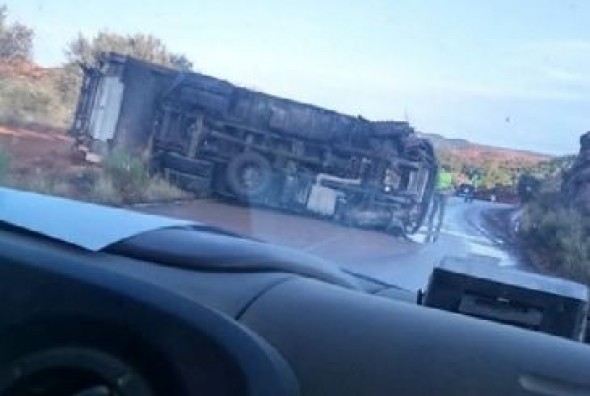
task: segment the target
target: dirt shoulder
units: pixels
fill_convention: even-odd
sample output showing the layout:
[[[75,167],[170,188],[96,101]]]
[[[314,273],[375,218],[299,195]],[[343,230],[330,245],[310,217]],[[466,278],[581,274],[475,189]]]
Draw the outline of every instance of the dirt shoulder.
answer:
[[[515,228],[514,218],[517,208],[509,208],[503,207],[501,208],[494,208],[483,211],[482,216],[486,224],[486,228],[502,239],[505,243],[512,244],[516,244],[517,240],[515,237],[514,226]]]
[[[501,237],[509,251],[518,257],[520,262],[524,264],[527,269],[535,272],[552,276],[563,277],[564,275],[552,270],[547,259],[547,252],[541,252],[537,249],[528,245],[521,237],[518,233],[518,220],[520,208],[499,208],[497,209],[491,209],[483,213],[483,217],[487,227]]]
[[[524,269],[539,273],[550,274],[544,266],[538,261],[536,256],[522,241],[517,233],[519,213],[521,209],[518,207],[505,208],[495,208],[484,211],[482,214],[487,229],[500,239],[503,243],[505,248],[513,255],[518,258],[518,262],[522,265]]]
[[[11,161],[10,165],[11,171],[18,172],[28,172],[37,169],[60,171],[67,170],[73,166],[70,155],[73,139],[67,135],[48,131],[44,132],[40,132],[19,128],[14,128],[0,125],[0,149],[6,152],[10,155]]]
[[[126,153],[114,153],[106,157],[100,166],[76,161],[72,150],[74,139],[68,135],[48,130],[34,130],[0,125],[0,181],[2,185],[22,190],[117,206],[143,202],[167,202],[173,200],[186,198],[190,196],[159,176],[151,174],[142,160]]]

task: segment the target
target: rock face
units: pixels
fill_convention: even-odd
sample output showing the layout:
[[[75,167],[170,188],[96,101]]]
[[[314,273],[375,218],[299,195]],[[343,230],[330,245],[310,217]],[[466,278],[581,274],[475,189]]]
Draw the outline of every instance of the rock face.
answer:
[[[566,201],[586,215],[590,215],[590,131],[583,134],[580,138],[580,151],[572,167],[564,175],[562,185],[562,193]]]

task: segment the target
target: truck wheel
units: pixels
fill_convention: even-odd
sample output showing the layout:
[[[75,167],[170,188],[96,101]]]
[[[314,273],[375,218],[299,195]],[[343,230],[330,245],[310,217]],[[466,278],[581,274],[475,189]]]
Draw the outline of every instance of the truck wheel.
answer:
[[[267,159],[258,153],[249,152],[240,154],[231,160],[226,171],[226,181],[231,191],[236,195],[243,198],[255,198],[264,194],[268,189],[272,181],[272,171],[270,163]]]

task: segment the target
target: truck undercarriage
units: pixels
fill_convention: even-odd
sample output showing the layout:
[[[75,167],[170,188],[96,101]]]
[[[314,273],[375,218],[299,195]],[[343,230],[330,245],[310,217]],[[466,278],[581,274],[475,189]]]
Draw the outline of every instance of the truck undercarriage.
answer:
[[[332,111],[238,87],[221,80],[195,73],[182,73],[116,54],[105,54],[101,67],[88,69],[72,131],[78,138],[78,144],[88,146],[95,152],[121,147],[142,154],[154,169],[185,189],[203,194],[210,193],[233,198],[245,203],[333,219],[349,225],[412,233],[418,229],[424,220],[433,192],[437,163],[432,147],[428,141],[418,138],[406,122],[372,122],[359,117],[346,116]]]

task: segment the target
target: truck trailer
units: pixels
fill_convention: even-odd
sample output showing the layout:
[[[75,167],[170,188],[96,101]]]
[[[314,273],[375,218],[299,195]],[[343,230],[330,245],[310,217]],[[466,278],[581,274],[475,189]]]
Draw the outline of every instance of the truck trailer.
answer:
[[[416,232],[424,221],[434,190],[438,164],[431,142],[419,137],[406,121],[372,121],[241,87],[200,73],[181,71],[146,62],[129,56],[111,52],[102,54],[98,65],[84,68],[84,78],[71,132],[76,138],[76,148],[95,160],[117,149],[141,156],[151,168],[182,188],[202,195],[211,194],[232,198],[246,204],[273,208],[296,213],[314,215],[351,225],[409,234]]]

